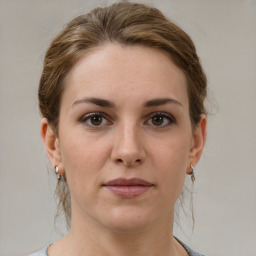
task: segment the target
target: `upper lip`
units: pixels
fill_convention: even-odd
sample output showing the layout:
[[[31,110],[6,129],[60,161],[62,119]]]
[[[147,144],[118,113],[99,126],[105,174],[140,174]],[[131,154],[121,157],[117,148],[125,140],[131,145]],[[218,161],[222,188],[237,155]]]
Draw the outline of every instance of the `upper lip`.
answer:
[[[138,178],[124,179],[126,178],[119,178],[111,180],[104,184],[106,186],[136,186],[152,186],[153,184],[142,179]]]

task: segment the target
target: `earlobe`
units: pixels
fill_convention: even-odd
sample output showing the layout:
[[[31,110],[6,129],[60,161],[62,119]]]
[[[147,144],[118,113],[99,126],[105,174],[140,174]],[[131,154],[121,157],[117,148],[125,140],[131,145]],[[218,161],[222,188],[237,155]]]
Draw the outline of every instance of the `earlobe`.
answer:
[[[53,170],[55,170],[55,167],[58,166],[61,160],[61,158],[59,140],[51,126],[46,118],[43,118],[41,124],[41,136],[49,159]]]
[[[191,146],[189,158],[190,162],[188,164],[187,173],[189,174],[191,164],[193,166],[195,166],[197,164],[200,158],[205,144],[206,138],[206,129],[207,119],[205,114],[201,114],[201,119],[197,126],[195,128],[193,132],[193,136]]]

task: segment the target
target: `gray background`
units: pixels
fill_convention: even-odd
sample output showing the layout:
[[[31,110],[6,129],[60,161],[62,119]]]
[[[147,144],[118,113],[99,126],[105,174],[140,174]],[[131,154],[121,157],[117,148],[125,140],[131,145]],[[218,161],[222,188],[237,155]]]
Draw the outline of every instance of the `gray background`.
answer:
[[[175,233],[180,239],[209,256],[256,256],[256,173],[255,169],[256,141],[256,83],[256,0],[241,0],[161,0],[143,2],[151,3],[160,9],[190,34],[196,45],[208,78],[210,90],[208,107],[215,115],[209,116],[208,139],[202,159],[196,169],[196,183],[194,191],[195,228],[192,233],[190,217],[181,214],[180,220],[182,228],[175,228]],[[55,184],[55,177],[50,170],[40,138],[40,118],[37,106],[37,89],[44,53],[54,35],[73,17],[87,11],[98,4],[102,5],[112,1],[46,0],[42,1],[36,0],[0,0],[0,206],[0,256],[26,255],[59,238],[54,228],[55,201],[53,195]]]

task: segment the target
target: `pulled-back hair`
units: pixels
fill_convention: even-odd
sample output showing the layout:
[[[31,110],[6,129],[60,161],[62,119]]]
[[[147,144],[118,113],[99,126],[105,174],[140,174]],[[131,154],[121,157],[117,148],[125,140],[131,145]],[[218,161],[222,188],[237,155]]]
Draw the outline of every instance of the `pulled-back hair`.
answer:
[[[139,45],[155,48],[165,52],[171,59],[186,75],[190,117],[193,128],[199,123],[202,114],[206,112],[204,105],[204,100],[207,93],[206,85],[207,85],[206,77],[203,71],[193,43],[189,36],[180,28],[164,16],[158,9],[137,3],[125,2],[119,2],[103,8],[96,8],[87,14],[79,16],[72,20],[56,38],[52,42],[45,55],[43,71],[41,76],[38,95],[39,99],[39,105],[42,116],[46,118],[58,136],[58,126],[60,107],[60,101],[64,88],[64,79],[77,62],[91,50],[107,43],[115,43],[126,46]],[[69,226],[71,214],[70,195],[65,175],[58,183],[56,191],[59,198],[59,211],[63,210]]]

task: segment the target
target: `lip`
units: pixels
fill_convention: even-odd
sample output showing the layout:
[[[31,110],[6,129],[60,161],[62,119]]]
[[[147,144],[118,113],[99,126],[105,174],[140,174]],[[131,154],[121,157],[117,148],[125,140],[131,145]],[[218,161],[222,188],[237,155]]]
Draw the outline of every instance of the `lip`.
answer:
[[[154,186],[153,185],[153,184],[142,179],[138,178],[127,179],[123,178],[119,178],[110,181],[103,185],[106,188],[114,194],[119,197],[129,199],[137,197],[145,193]]]

